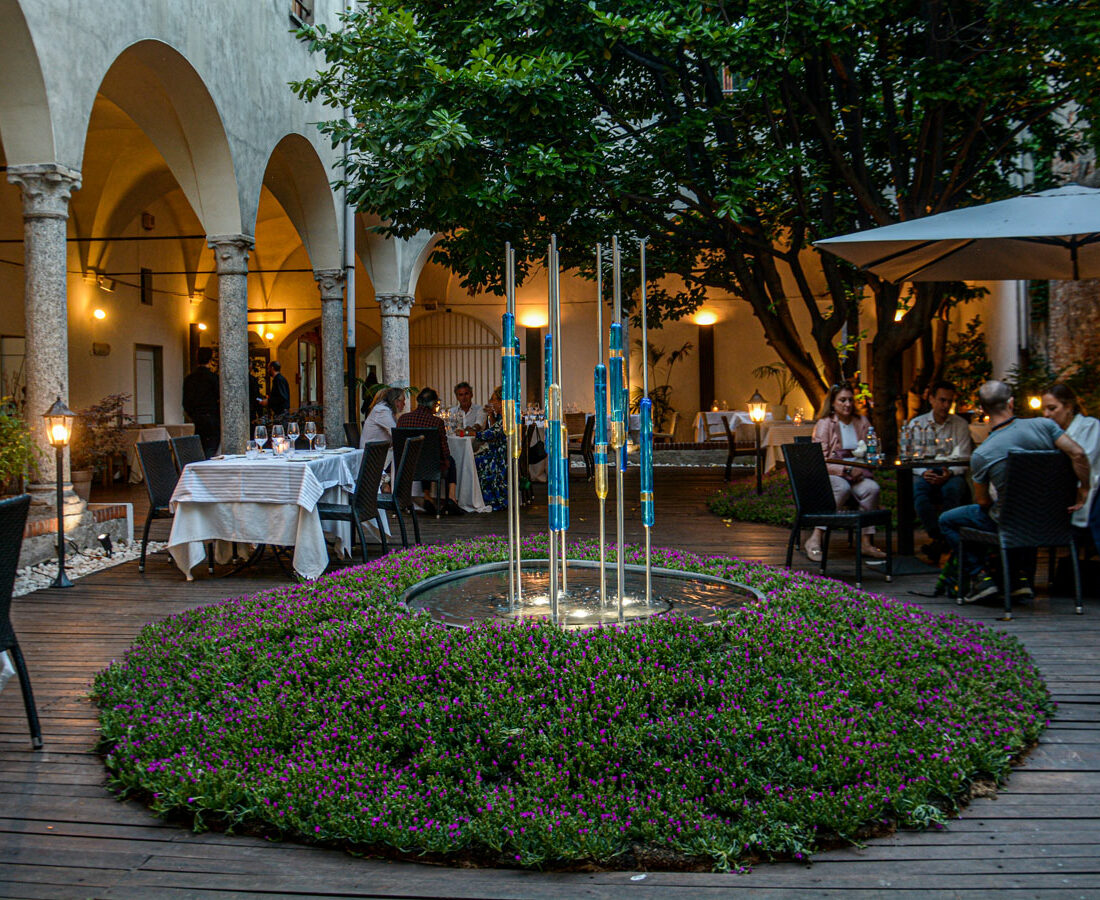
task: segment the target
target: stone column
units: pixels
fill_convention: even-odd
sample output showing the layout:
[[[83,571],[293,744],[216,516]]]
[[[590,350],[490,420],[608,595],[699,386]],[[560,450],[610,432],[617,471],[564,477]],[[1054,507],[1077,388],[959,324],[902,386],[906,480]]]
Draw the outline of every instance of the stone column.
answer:
[[[49,445],[42,416],[58,396],[68,403],[67,243],[67,222],[71,192],[81,187],[81,174],[58,164],[10,166],[7,171],[8,181],[21,187],[23,201],[25,286],[24,291],[26,352],[25,367],[26,391],[25,416],[41,451],[36,476],[29,487],[36,504],[56,506],[55,450]],[[62,478],[68,483],[68,453]]]
[[[381,308],[382,344],[382,382],[390,386],[397,387],[408,387],[410,383],[410,357],[408,320],[415,297],[405,294],[377,294],[376,298]]]
[[[249,438],[247,292],[248,254],[254,246],[254,239],[246,234],[208,236],[207,243],[214,250],[219,289],[219,369],[221,416],[221,449],[223,453],[242,453]]]
[[[327,447],[342,447],[345,443],[344,429],[344,344],[343,307],[345,275],[343,269],[323,269],[314,271],[314,278],[318,282],[321,298],[321,352],[323,368],[322,378],[324,402],[323,425]],[[348,411],[349,417],[355,417],[355,411]],[[349,373],[349,377],[354,377],[354,373]]]

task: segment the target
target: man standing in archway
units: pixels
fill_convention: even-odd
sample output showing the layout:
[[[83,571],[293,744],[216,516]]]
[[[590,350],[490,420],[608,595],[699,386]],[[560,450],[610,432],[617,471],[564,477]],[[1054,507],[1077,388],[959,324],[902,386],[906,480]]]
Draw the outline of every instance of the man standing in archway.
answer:
[[[208,367],[214,354],[211,347],[199,347],[196,356],[197,365],[194,370],[184,378],[182,389],[183,393],[182,402],[183,408],[194,424],[196,433],[201,439],[205,455],[207,459],[216,454],[220,439],[220,399],[219,377]]]

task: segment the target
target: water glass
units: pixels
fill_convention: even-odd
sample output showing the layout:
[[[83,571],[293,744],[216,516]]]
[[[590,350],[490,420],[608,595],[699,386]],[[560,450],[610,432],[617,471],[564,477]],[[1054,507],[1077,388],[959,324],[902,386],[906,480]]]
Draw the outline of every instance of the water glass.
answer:
[[[260,453],[260,444],[255,440],[249,440],[246,446],[246,459],[255,459],[259,457]]]
[[[314,449],[320,451],[324,451],[326,447],[326,436],[322,433],[317,433],[314,439]]]
[[[257,425],[255,428],[255,440],[261,450],[266,443],[268,438],[268,434],[266,426],[262,425]]]
[[[953,435],[945,435],[943,439],[943,449],[945,458],[950,458],[954,455],[955,445],[955,440]]]

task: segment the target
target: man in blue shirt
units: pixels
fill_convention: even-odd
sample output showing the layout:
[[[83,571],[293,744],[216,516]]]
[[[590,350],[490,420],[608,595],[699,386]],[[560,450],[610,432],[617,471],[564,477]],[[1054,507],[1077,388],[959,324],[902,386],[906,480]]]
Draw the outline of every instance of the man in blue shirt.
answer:
[[[979,405],[989,417],[991,428],[989,436],[971,455],[971,469],[976,503],[958,507],[943,513],[939,520],[940,529],[953,550],[959,551],[959,530],[963,527],[996,532],[1000,498],[1004,496],[1008,453],[1015,450],[1060,450],[1069,457],[1079,481],[1077,501],[1072,510],[1080,509],[1087,500],[1090,481],[1088,458],[1080,446],[1065,434],[1053,420],[1044,418],[1019,419],[1015,416],[1012,390],[1001,381],[989,381],[979,391]],[[967,550],[962,563],[970,576],[973,587],[964,602],[972,603],[997,595],[998,588],[991,574],[983,570],[981,558]],[[1034,593],[1024,576],[1012,592],[1013,599],[1029,599]]]

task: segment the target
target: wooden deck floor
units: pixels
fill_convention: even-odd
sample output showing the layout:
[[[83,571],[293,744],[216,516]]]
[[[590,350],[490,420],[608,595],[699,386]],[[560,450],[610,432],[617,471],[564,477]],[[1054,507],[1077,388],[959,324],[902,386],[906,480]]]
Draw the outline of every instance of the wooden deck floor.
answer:
[[[1100,897],[1100,605],[1087,606],[1085,617],[1074,617],[1070,599],[1040,597],[1011,623],[995,623],[995,609],[965,607],[960,612],[1019,636],[1040,666],[1061,708],[1038,748],[997,797],[977,800],[945,832],[904,832],[861,848],[822,853],[810,864],[764,864],[744,876],[648,873],[549,874],[502,870],[457,869],[356,859],[337,851],[216,834],[196,835],[156,819],[137,803],[119,803],[104,790],[104,769],[92,750],[96,737],[95,711],[85,696],[93,674],[124,653],[141,625],[179,611],[285,582],[279,569],[259,567],[230,578],[184,582],[165,554],[153,556],[143,576],[132,562],[81,580],[72,590],[39,592],[16,600],[13,619],[30,667],[47,745],[42,752],[31,751],[16,683],[0,694],[0,898],[441,897],[471,898],[618,897],[684,898],[715,897],[751,890],[754,898],[987,897],[999,891],[1014,897]],[[705,511],[704,500],[721,482],[708,470],[658,470],[659,513],[653,543],[781,563],[786,533],[766,526],[726,525]],[[502,531],[502,514],[427,522],[424,539],[432,542]],[[930,589],[929,579],[899,579],[889,586],[873,574],[864,586],[934,609],[956,611],[954,604],[910,593]],[[595,506],[575,481],[572,515],[575,536],[596,533]],[[537,531],[546,520],[544,504],[526,517],[526,527]],[[837,575],[850,574],[851,553],[837,550]],[[636,510],[630,510],[630,536],[641,535]]]

